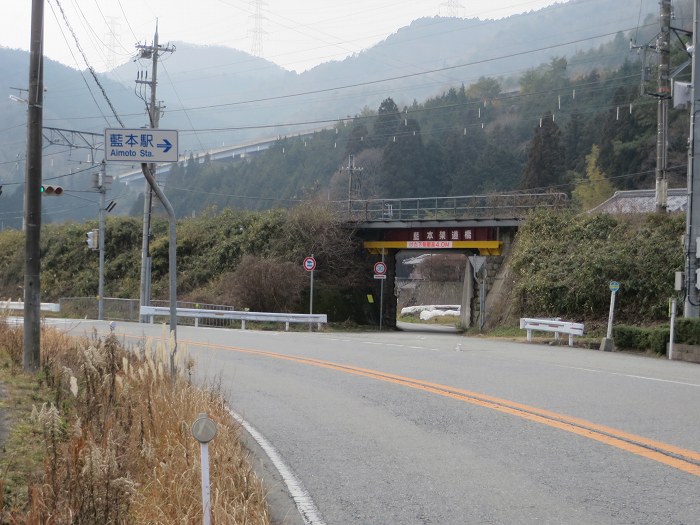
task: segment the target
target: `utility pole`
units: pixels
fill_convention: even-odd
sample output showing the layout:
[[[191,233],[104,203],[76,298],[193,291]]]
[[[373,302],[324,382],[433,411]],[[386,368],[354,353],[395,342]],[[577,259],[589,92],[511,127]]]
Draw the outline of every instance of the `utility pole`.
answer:
[[[700,236],[700,155],[696,155],[696,149],[700,143],[700,130],[696,124],[697,115],[700,111],[698,104],[698,87],[700,83],[700,64],[697,45],[700,32],[700,22],[698,18],[700,7],[700,0],[695,0],[693,11],[693,40],[691,89],[692,95],[690,106],[690,146],[688,150],[688,206],[686,214],[685,255],[685,288],[686,292],[683,313],[685,317],[700,317],[700,297],[697,272],[698,268],[698,236]]]
[[[158,27],[157,22],[152,46],[137,44],[136,47],[139,51],[139,58],[151,59],[152,63],[151,79],[149,81],[147,73],[136,80],[135,84],[150,87],[150,101],[146,101],[145,95],[138,95],[146,102],[149,118],[150,127],[154,129],[158,128],[162,107],[156,103],[158,57],[164,52],[174,52],[174,47],[158,45]],[[141,277],[140,296],[140,306],[146,306],[150,305],[151,281],[150,237],[153,190],[151,185],[147,179],[145,184],[144,197]],[[151,176],[155,179],[156,165],[152,163],[147,166]],[[146,316],[140,317],[140,322],[147,322]]]
[[[355,166],[355,162],[354,155],[349,155],[348,160],[348,166],[340,169],[343,171],[347,171],[349,175],[348,190],[348,212],[352,212],[352,201],[361,198],[361,180],[358,176],[353,179],[353,174],[360,174],[364,169]]]
[[[146,180],[146,196],[144,206],[144,224],[142,250],[141,296],[140,305],[147,306],[150,301],[150,262],[149,245],[152,196],[154,191],[167,213],[169,220],[169,276],[170,306],[170,329],[175,345],[171,348],[170,359],[171,376],[175,378],[175,358],[177,350],[177,295],[176,284],[177,280],[176,261],[176,218],[173,208],[162,190],[156,183],[156,163],[141,163],[142,171]],[[161,105],[156,105],[157,71],[158,58],[161,54],[167,52],[172,52],[176,49],[171,46],[160,46],[158,42],[158,29],[157,23],[152,46],[136,45],[140,52],[140,58],[152,58],[152,74],[150,82],[145,78],[136,80],[137,84],[146,85],[150,88],[150,100],[147,104],[151,128],[158,129],[161,110]],[[140,316],[140,322],[147,322],[144,316]],[[145,96],[140,97],[146,102]]]
[[[660,25],[660,32],[656,35],[654,43],[650,42],[644,45],[638,46],[631,41],[630,48],[640,50],[642,54],[641,94],[657,98],[657,131],[655,181],[655,212],[660,213],[666,213],[667,207],[668,182],[667,177],[667,139],[669,100],[671,96],[670,52],[671,10],[671,0],[660,0],[660,13],[659,17]],[[647,83],[649,79],[650,68],[646,60],[648,50],[658,54],[658,70],[656,90],[648,90]]]
[[[32,0],[29,77],[27,121],[27,145],[24,204],[24,221],[26,226],[25,251],[24,300],[24,339],[23,366],[25,371],[34,372],[40,368],[40,346],[41,332],[40,305],[41,301],[40,288],[40,246],[41,212],[42,153],[43,95],[43,34],[44,0]]]
[[[99,172],[95,178],[94,186],[100,194],[99,207],[99,232],[98,236],[99,258],[98,297],[98,320],[104,320],[104,279],[105,257],[105,235],[106,231],[105,224],[106,205],[105,207],[106,195],[106,191],[110,188],[113,178],[106,175],[106,163],[104,159],[101,163]]]
[[[655,177],[656,181],[655,202],[655,209],[657,213],[666,213],[667,209],[668,182],[667,175],[667,140],[668,122],[669,100],[671,96],[670,79],[670,36],[671,0],[660,0],[660,23],[661,31],[658,36],[657,49],[659,56],[657,104],[657,133]]]

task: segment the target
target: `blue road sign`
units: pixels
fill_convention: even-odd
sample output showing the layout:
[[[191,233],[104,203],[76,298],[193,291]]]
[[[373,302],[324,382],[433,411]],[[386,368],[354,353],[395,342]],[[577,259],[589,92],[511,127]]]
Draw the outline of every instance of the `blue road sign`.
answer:
[[[620,288],[620,283],[616,281],[610,281],[609,286],[609,288],[612,293],[617,293]]]
[[[178,161],[178,130],[173,130],[141,128],[137,129],[107,128],[105,132],[105,160],[115,162],[144,162],[153,163]]]

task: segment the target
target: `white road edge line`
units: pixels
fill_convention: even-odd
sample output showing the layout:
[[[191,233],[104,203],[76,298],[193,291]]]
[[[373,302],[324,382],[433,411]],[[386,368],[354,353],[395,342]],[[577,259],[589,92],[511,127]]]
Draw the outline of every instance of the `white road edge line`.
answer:
[[[253,438],[264,451],[271,461],[282,477],[292,498],[306,525],[326,525],[312,499],[300,481],[294,474],[271,443],[241,416],[232,410],[228,410],[232,416]]]
[[[700,384],[693,383],[674,380],[663,379],[631,374],[592,369],[588,368],[571,366],[555,364],[556,367],[578,370],[596,373],[612,375],[652,381],[661,382],[694,387],[700,387]]]

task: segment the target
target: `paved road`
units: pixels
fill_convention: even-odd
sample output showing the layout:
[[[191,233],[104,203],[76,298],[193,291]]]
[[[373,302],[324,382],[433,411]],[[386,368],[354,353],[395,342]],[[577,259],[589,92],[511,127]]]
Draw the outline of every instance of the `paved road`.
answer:
[[[700,523],[700,366],[614,353],[466,338],[448,334],[386,333],[268,333],[181,328],[178,337],[198,359],[200,373],[212,380],[218,378],[233,407],[269,441],[309,493],[325,524],[462,524],[469,523],[618,524]],[[119,323],[117,333],[160,335],[160,328]],[[88,323],[74,327],[74,331],[91,330]]]

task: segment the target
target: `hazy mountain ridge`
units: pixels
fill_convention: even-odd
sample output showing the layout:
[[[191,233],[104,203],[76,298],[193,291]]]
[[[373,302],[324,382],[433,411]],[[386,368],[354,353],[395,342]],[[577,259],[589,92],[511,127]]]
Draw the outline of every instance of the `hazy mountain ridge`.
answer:
[[[646,21],[652,25],[634,32],[642,43],[657,31],[657,0],[643,0],[642,7],[617,0],[577,0],[500,20],[463,19],[434,17],[416,20],[369,49],[340,61],[324,63],[300,75],[236,49],[175,42],[176,51],[159,62],[158,98],[166,104],[160,127],[180,130],[180,153],[244,141],[252,138],[294,134],[304,129],[320,127],[316,120],[331,120],[357,115],[365,108],[375,111],[381,101],[391,96],[400,108],[460,86],[468,86],[482,76],[500,77],[507,87],[517,86],[517,77],[556,56],[569,56],[570,72],[579,67],[587,71],[601,66],[593,60],[576,67],[576,57],[596,49],[615,38],[586,40],[585,36],[609,34],[631,29]],[[119,126],[88,71],[82,72],[45,59],[45,125],[101,133],[105,127]],[[142,127],[147,121],[144,102],[136,96],[134,80],[139,69],[150,69],[150,61],[129,62],[99,78],[126,127]],[[23,165],[15,161],[24,154],[26,112],[18,104],[2,104],[0,114],[5,138],[0,147],[0,182],[23,181]],[[10,94],[10,87],[26,87],[29,53],[0,47],[0,85]],[[75,160],[87,161],[86,150],[74,150],[70,159],[57,156],[44,163],[44,179],[84,167]],[[635,56],[629,53],[619,35],[605,66],[611,67]],[[61,179],[67,187],[89,187],[89,172]],[[7,211],[7,199],[0,199],[0,212]],[[303,126],[281,125],[295,122],[309,122]],[[161,28],[161,38],[167,37],[167,28]],[[52,200],[49,206],[67,206]],[[556,42],[577,42],[558,47]],[[428,75],[421,72],[444,69]],[[687,15],[687,7],[683,7],[680,14]],[[46,151],[57,151],[56,145]]]

